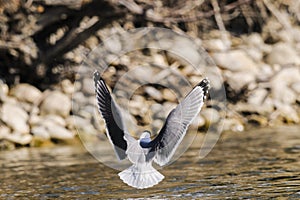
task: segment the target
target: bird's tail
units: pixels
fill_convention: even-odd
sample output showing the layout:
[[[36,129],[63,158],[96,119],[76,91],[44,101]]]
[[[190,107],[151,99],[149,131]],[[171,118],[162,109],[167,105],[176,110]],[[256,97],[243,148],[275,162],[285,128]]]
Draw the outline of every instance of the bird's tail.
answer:
[[[118,174],[123,181],[125,183],[135,188],[142,189],[146,188],[151,187],[157,184],[161,181],[163,180],[164,176],[160,173],[150,164],[148,165],[144,165],[140,166],[134,165],[124,170]]]

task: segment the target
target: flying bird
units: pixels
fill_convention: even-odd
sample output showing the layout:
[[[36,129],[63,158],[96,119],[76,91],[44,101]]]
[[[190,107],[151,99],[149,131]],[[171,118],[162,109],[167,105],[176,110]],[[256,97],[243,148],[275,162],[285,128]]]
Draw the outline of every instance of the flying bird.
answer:
[[[153,161],[162,166],[166,165],[174,154],[176,149],[184,137],[190,124],[199,113],[204,103],[210,86],[207,78],[204,79],[190,91],[184,99],[169,113],[163,126],[156,137],[151,141],[151,134],[148,130],[143,132],[138,140],[131,136],[127,130],[122,118],[122,114],[119,107],[112,97],[108,88],[105,82],[101,77],[98,71],[94,71],[94,77],[96,98],[99,111],[104,119],[106,126],[106,134],[113,146],[117,157],[121,160],[128,158],[132,165],[118,174],[121,180],[125,183],[135,188],[142,189],[154,186],[164,179],[164,176],[155,169],[152,165]]]

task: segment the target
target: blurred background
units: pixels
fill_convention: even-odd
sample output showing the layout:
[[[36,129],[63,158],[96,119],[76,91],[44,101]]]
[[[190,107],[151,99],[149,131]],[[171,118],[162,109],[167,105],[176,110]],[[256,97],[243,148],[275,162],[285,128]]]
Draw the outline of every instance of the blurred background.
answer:
[[[112,89],[121,76],[136,66],[149,62],[149,66],[166,69],[171,68],[186,77],[194,85],[198,83],[206,72],[200,74],[194,70],[191,64],[163,50],[143,49],[122,56],[116,59],[116,52],[126,49],[123,38],[116,37],[108,42],[104,42],[109,36],[139,27],[154,27],[167,28],[189,36],[199,48],[204,48],[217,66],[222,77],[228,103],[223,130],[242,131],[249,126],[269,126],[299,123],[300,81],[299,67],[300,63],[300,2],[295,0],[285,0],[273,1],[269,0],[257,1],[250,0],[206,1],[163,0],[150,2],[142,0],[113,0],[103,1],[81,0],[65,0],[61,1],[51,0],[0,0],[0,113],[0,149],[13,149],[19,146],[31,146],[50,145],[76,138],[76,127],[86,133],[104,133],[104,124],[99,124],[99,120],[93,110],[95,103],[92,96],[88,101],[85,94],[93,96],[94,92],[92,77],[80,77],[80,83],[74,84],[77,79],[76,74],[80,66],[91,50],[103,43],[109,53],[97,56],[109,64],[104,77]],[[157,118],[151,130],[158,130],[169,111],[178,101],[172,90],[153,85],[138,89],[130,104],[131,120],[140,125],[151,125],[151,117]],[[198,117],[199,129],[205,130],[209,125],[219,121],[222,110],[217,106],[218,102],[210,102],[204,112]],[[176,44],[183,48],[191,60],[204,59],[193,55],[194,48],[183,40]],[[85,112],[76,111],[78,104],[85,104]],[[141,70],[140,76],[147,76],[148,71]],[[221,86],[212,81],[213,90]],[[163,108],[162,117],[156,117]],[[149,38],[147,42],[151,43],[153,39]],[[71,104],[73,94],[73,101],[73,111]],[[167,35],[160,37],[169,39]],[[141,110],[141,105],[147,105]]]

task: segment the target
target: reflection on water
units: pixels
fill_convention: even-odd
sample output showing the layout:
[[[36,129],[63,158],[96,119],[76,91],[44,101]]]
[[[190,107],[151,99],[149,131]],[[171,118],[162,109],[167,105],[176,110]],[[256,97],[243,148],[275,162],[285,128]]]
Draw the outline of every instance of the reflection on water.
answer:
[[[210,154],[202,160],[198,159],[199,148],[201,144],[201,136],[180,159],[160,171],[167,177],[159,184],[152,188],[144,190],[138,190],[123,184],[117,175],[118,171],[104,166],[87,153],[82,147],[57,147],[49,149],[42,148],[38,149],[22,149],[0,153],[1,178],[0,199],[13,199],[17,197],[25,197],[37,199],[63,198],[68,199],[135,198],[147,197],[156,199],[173,198],[204,198],[221,199],[227,197],[235,198],[276,197],[285,197],[293,199],[300,199],[300,127],[281,127],[283,128],[255,130],[243,133],[225,133]]]

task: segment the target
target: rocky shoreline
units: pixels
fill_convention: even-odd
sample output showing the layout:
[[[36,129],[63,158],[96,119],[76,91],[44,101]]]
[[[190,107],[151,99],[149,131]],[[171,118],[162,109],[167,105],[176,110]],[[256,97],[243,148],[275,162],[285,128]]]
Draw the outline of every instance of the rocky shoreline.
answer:
[[[223,124],[223,130],[242,131],[249,125],[264,126],[274,126],[284,124],[298,124],[300,120],[300,41],[296,37],[292,41],[282,32],[278,33],[279,40],[273,44],[267,44],[262,36],[256,33],[238,38],[231,36],[231,43],[229,47],[222,41],[217,33],[215,38],[204,39],[200,45],[205,48],[221,72],[227,95],[227,107]],[[94,95],[94,87],[91,73],[86,77],[81,77],[81,81],[74,83],[67,79],[63,80],[58,84],[45,91],[41,91],[32,85],[22,83],[9,88],[4,82],[0,82],[0,149],[12,149],[18,146],[36,146],[49,145],[61,141],[70,141],[77,137],[78,131],[87,134],[98,135],[102,137],[105,130],[104,123],[97,112]],[[138,90],[130,100],[129,109],[131,116],[127,117],[132,122],[156,131],[162,126],[164,119],[170,110],[176,106],[178,99],[170,89],[152,85],[148,85]],[[120,58],[111,62],[103,76],[110,87],[115,88],[116,80],[143,62],[151,61],[152,65],[157,65],[173,69],[178,73],[185,77],[194,85],[204,77],[197,72],[188,64],[181,64],[179,59],[160,51],[151,51],[147,53],[140,51],[133,54],[124,55]],[[212,124],[218,123],[222,115],[223,110],[217,108],[212,101],[203,110],[196,121],[199,130],[204,130]],[[139,76],[147,77],[151,72],[144,70],[139,70]],[[119,40],[109,44],[114,48],[118,45]],[[293,31],[300,33],[300,29],[296,26]],[[85,45],[89,49],[89,39]],[[76,55],[76,53],[66,55],[71,57]],[[211,80],[213,88],[216,80]],[[78,58],[78,64],[83,60]],[[109,60],[109,55],[104,56]]]

